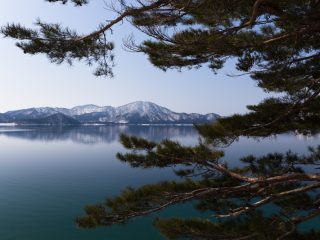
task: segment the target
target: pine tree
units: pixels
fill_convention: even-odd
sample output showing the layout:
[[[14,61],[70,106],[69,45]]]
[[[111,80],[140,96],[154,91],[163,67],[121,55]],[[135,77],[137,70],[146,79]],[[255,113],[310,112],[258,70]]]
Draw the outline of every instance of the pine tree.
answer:
[[[300,155],[289,151],[285,154],[274,153],[261,157],[249,156],[241,159],[241,167],[233,168],[221,160],[223,153],[220,149],[228,146],[242,136],[260,138],[286,133],[313,135],[320,131],[320,0],[227,0],[223,1],[209,0],[157,0],[135,1],[130,4],[120,0],[117,17],[98,30],[84,36],[68,28],[38,21],[36,29],[30,29],[18,24],[9,24],[0,30],[4,36],[18,39],[17,46],[29,54],[44,53],[54,62],[61,63],[84,59],[88,64],[97,63],[96,75],[112,75],[113,44],[107,40],[107,34],[111,27],[126,19],[152,39],[137,44],[130,38],[125,44],[129,49],[147,54],[151,63],[162,70],[207,66],[215,72],[222,68],[227,60],[236,59],[235,68],[243,74],[248,74],[266,92],[277,93],[277,97],[268,98],[259,104],[248,106],[249,113],[222,118],[212,124],[196,126],[201,138],[197,146],[183,146],[178,142],[167,140],[157,143],[122,134],[121,142],[130,151],[116,155],[119,159],[135,167],[149,168],[180,167],[176,174],[181,176],[182,181],[167,181],[138,188],[127,188],[120,196],[108,199],[103,203],[86,207],[86,215],[77,219],[77,223],[83,227],[105,226],[126,222],[136,217],[150,214],[176,204],[192,201],[198,210],[210,212],[213,217],[209,219],[155,219],[154,224],[168,239],[320,239],[320,231],[300,232],[296,229],[301,223],[320,216],[320,175],[317,167],[320,163],[320,148],[310,148],[308,155]],[[272,215],[266,215],[263,208],[267,205],[277,206],[278,211]],[[76,6],[86,5],[90,1],[72,0]],[[50,2],[68,3],[68,0],[46,0]]]

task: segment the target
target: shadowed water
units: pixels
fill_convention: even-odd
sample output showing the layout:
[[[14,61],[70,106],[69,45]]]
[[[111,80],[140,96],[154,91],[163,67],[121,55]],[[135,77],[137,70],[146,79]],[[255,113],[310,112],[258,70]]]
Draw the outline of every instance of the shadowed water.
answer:
[[[154,169],[150,170],[134,169],[119,161],[115,158],[115,154],[124,150],[118,141],[119,133],[123,132],[156,141],[167,138],[178,140],[186,144],[193,144],[197,142],[197,134],[193,127],[183,126],[83,126],[75,128],[0,127],[0,239],[9,240],[25,240],[50,239],[70,240],[74,239],[93,240],[112,239],[116,240],[127,239],[163,239],[152,226],[152,221],[155,217],[182,216],[193,215],[197,213],[188,205],[171,208],[150,217],[139,218],[125,225],[89,230],[78,229],[74,223],[75,217],[83,214],[84,205],[103,201],[106,196],[114,196],[127,186],[140,186],[146,183],[154,183],[162,180],[175,178],[172,169]],[[259,142],[243,139],[233,145],[227,150],[225,159],[232,164],[237,164],[238,157],[250,154],[260,155],[276,151],[284,152],[290,149],[301,153],[306,152],[306,147],[310,145],[314,146],[320,144],[319,138],[305,138],[287,135],[283,135],[275,139],[265,139]]]

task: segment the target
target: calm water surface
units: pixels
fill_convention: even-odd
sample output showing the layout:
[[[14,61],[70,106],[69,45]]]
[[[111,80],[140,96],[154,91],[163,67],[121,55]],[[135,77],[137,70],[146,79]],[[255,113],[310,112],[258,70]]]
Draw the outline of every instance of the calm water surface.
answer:
[[[185,216],[197,214],[188,204],[171,208],[150,217],[140,218],[124,225],[107,228],[99,228],[95,230],[85,230],[77,228],[74,223],[75,217],[83,214],[84,205],[103,201],[106,196],[114,196],[118,194],[127,186],[140,186],[146,183],[154,183],[162,180],[176,178],[170,169],[157,169],[151,170],[133,169],[115,158],[115,154],[124,150],[118,142],[119,133],[123,132],[157,141],[167,138],[179,140],[186,144],[193,144],[197,142],[197,135],[193,127],[177,126],[84,126],[77,128],[54,129],[42,128],[32,128],[0,127],[0,239],[7,240],[36,240],[40,239],[53,240],[97,240],[108,239],[112,240],[133,239],[163,239],[152,226],[152,219],[156,217]],[[306,152],[307,146],[315,146],[320,144],[320,138],[306,138],[287,135],[282,135],[275,139],[271,138],[258,142],[246,139],[242,139],[227,150],[225,158],[232,164],[236,165],[239,157],[251,154],[262,155],[266,153],[275,151],[284,152],[290,149],[302,153]]]

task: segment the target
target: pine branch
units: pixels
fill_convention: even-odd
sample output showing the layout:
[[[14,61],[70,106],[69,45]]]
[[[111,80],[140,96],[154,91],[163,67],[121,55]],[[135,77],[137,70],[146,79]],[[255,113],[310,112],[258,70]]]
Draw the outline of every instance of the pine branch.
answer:
[[[77,41],[82,41],[87,39],[96,38],[100,36],[100,35],[108,30],[115,25],[123,20],[127,17],[131,17],[138,14],[149,11],[155,9],[157,9],[163,5],[167,4],[171,1],[165,0],[158,0],[153,3],[149,5],[138,8],[130,8],[121,13],[120,15],[113,20],[111,21],[99,30],[82,37],[76,40]]]

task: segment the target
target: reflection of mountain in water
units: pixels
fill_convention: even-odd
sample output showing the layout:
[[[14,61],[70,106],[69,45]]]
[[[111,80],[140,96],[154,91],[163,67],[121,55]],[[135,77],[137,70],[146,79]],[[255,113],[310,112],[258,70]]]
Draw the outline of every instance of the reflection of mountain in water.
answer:
[[[136,126],[132,125],[122,126],[117,125],[115,126],[86,126],[70,127],[54,128],[32,127],[0,127],[0,135],[31,140],[44,141],[65,141],[70,140],[74,142],[86,144],[108,143],[118,141],[119,133],[124,133],[141,137],[146,138],[150,140],[157,141],[168,138],[175,138],[196,136],[196,130],[191,126]]]

